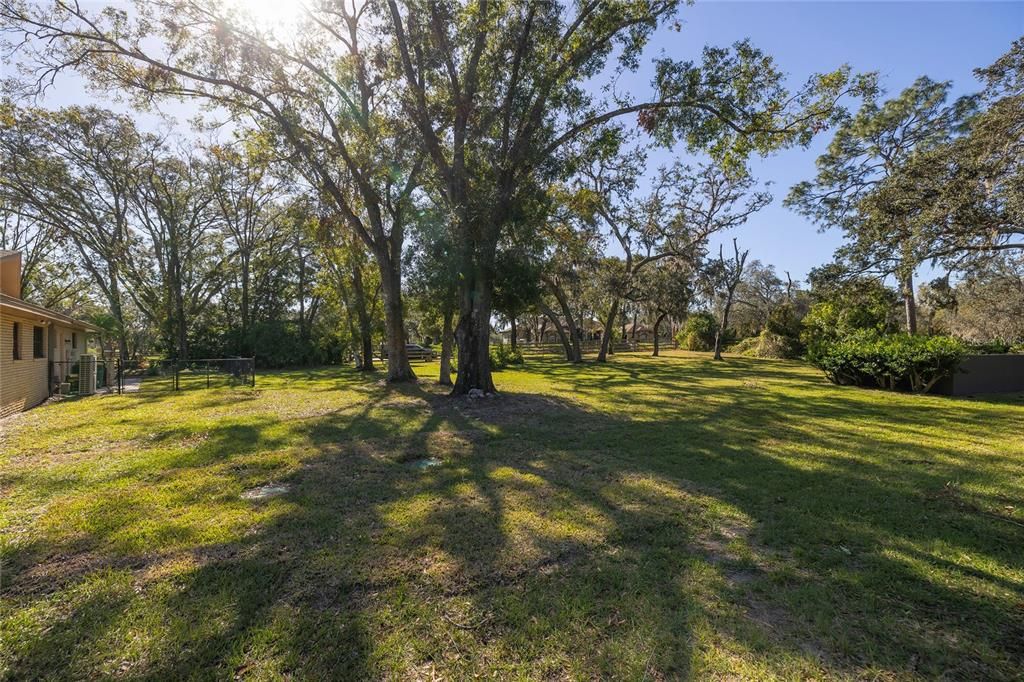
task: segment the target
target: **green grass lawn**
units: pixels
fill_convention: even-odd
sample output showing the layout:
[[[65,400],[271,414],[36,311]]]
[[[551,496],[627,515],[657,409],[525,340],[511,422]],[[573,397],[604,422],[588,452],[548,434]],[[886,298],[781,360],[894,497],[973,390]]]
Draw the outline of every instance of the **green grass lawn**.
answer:
[[[223,387],[172,393],[144,384],[139,394],[64,401],[3,421],[0,448],[0,598],[0,678],[305,679],[350,678],[648,679],[707,678],[1020,679],[1024,677],[1024,398],[954,399],[835,387],[800,363],[675,354],[658,359],[633,354],[579,367],[532,357],[524,370],[498,372],[499,399],[452,400],[430,383],[437,365],[418,365],[424,383],[395,389],[343,368],[258,375],[256,389]],[[286,494],[265,500],[244,499],[242,492],[269,482],[290,486]]]

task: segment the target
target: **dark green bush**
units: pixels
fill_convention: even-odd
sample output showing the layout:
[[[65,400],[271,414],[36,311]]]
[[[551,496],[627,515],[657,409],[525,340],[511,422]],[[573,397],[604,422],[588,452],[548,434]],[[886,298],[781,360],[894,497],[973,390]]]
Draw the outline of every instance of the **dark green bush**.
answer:
[[[688,316],[685,324],[676,337],[680,347],[687,350],[696,351],[709,351],[713,349],[717,327],[717,322],[711,314],[706,312],[697,312]]]
[[[870,330],[861,330],[839,340],[818,346],[811,361],[834,383],[847,385],[876,386],[893,390],[900,389],[926,393],[940,380],[952,374],[960,363],[966,350],[963,343],[952,337],[896,334],[882,335]]]
[[[805,348],[808,360],[817,365],[821,354],[832,345],[856,333],[866,333],[878,336],[896,333],[897,329],[890,318],[891,303],[881,295],[866,302],[858,299],[849,300],[845,299],[816,303],[802,321],[799,337],[802,344]]]
[[[792,338],[795,342],[799,343],[799,338],[803,328],[801,319],[794,307],[791,303],[783,303],[771,311],[765,326],[765,330],[774,335]]]

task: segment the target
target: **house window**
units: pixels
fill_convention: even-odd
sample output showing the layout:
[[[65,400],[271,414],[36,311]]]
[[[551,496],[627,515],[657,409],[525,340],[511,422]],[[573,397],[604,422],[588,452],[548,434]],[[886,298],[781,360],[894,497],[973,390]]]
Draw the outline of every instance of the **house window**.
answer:
[[[14,321],[13,326],[13,360],[21,360],[20,345],[20,324]]]
[[[45,331],[43,327],[35,326],[33,329],[33,358],[46,358],[44,341],[45,337],[44,333]]]
[[[72,332],[71,339],[71,343],[72,349],[77,349],[78,346],[77,341],[77,334],[76,332]]]

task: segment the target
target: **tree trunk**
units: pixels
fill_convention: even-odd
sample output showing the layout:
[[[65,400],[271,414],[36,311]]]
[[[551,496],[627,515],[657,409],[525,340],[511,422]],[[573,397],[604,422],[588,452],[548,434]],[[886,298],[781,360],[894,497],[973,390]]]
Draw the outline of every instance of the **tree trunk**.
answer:
[[[129,356],[128,349],[127,331],[124,324],[123,309],[121,302],[119,278],[116,268],[109,268],[110,275],[108,303],[112,314],[117,325],[116,335],[117,334],[119,353],[119,360],[123,368],[127,362]]]
[[[568,331],[572,350],[570,361],[576,363],[582,362],[582,351],[580,345],[580,335],[566,297],[563,291],[553,282],[549,281],[547,282],[561,309],[564,318],[568,327]],[[557,323],[557,319],[553,316],[552,321]]]
[[[189,357],[189,352],[186,323],[183,310],[179,305],[177,316],[178,327],[177,334],[178,356],[180,360],[187,361]]]
[[[467,276],[460,285],[460,317],[454,333],[458,348],[458,362],[456,382],[453,391],[453,395],[465,395],[475,388],[491,394],[495,391],[489,360],[491,301],[492,292],[490,276],[486,268],[471,265],[463,270]]]
[[[248,334],[250,326],[250,261],[248,253],[243,253],[241,259],[241,332],[242,342],[244,346],[243,352],[247,355],[249,354],[249,343]]]
[[[613,301],[609,314],[606,320],[602,334],[601,345],[597,360],[599,362],[606,362],[612,335],[612,331],[618,312],[620,301],[617,296]]]
[[[367,300],[362,275],[362,266],[353,258],[349,264],[351,269],[353,300],[350,302],[346,301],[346,307],[355,311],[358,324],[358,330],[361,349],[361,361],[358,368],[362,371],[374,371],[373,356],[372,329],[372,319],[366,305]]]
[[[653,350],[652,357],[659,357],[659,335],[660,325],[668,313],[660,313],[657,317],[653,326]]]
[[[734,290],[729,290],[727,299],[723,311],[723,316],[715,337],[714,353],[713,360],[722,360],[722,342],[724,333],[727,328],[729,315],[731,308]]]
[[[185,314],[183,297],[179,284],[175,294],[175,307],[176,329],[178,353],[178,360],[187,361],[189,354],[187,334],[187,324]]]
[[[517,327],[516,318],[513,314],[510,319],[511,320],[510,331],[510,346],[513,351],[517,349]]]
[[[346,311],[345,315],[353,345],[357,343],[357,339],[361,338],[356,322],[353,317],[352,308],[346,304]],[[364,358],[359,351],[354,348],[352,352],[354,356],[355,367],[358,371],[363,369]]]
[[[560,339],[563,346],[567,361],[572,362],[577,362],[576,357],[569,339],[556,314],[545,302],[541,301],[540,306],[546,317],[550,319]],[[546,328],[547,319],[543,325],[542,330]],[[541,340],[544,340],[542,335]]]
[[[388,351],[387,366],[387,378],[388,382],[415,381],[416,377],[409,362],[406,346],[401,288],[401,277],[398,263],[391,259],[377,258],[381,273],[381,280],[384,299],[386,338]]]
[[[305,305],[305,260],[297,242],[295,249],[298,255],[299,269],[298,289],[299,315],[299,327],[300,337],[303,341],[307,340],[306,312]]]
[[[907,274],[903,282],[903,294],[905,309],[907,333],[912,335],[917,333],[917,314],[916,303],[913,279],[913,272]]]
[[[438,384],[449,386],[453,385],[451,378],[451,361],[454,342],[454,336],[452,326],[453,322],[454,312],[451,308],[446,308],[443,315],[442,346],[440,360],[440,370]]]

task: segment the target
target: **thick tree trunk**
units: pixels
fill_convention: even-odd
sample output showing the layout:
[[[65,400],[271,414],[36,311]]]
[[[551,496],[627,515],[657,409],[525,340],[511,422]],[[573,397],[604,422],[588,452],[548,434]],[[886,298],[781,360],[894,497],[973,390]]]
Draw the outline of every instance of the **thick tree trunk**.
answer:
[[[552,282],[547,282],[559,305],[567,325],[572,351],[570,361],[576,363],[582,362],[582,350],[580,344],[580,334],[567,299],[562,289]],[[556,318],[552,316],[552,321],[555,322]]]
[[[409,362],[406,345],[401,287],[400,265],[391,259],[377,258],[381,273],[385,315],[386,339],[388,352],[387,365],[387,378],[388,382],[415,381],[416,377]]]
[[[567,320],[567,325],[575,358],[574,362],[583,362],[583,356],[582,343],[583,339],[582,324],[577,325],[575,320],[570,316]]]
[[[185,317],[184,295],[183,291],[182,272],[176,235],[172,235],[168,247],[169,257],[168,269],[170,290],[173,309],[173,331],[175,343],[177,350],[177,359],[182,362],[187,361],[189,356],[187,338],[187,323]]]
[[[513,314],[510,319],[511,320],[510,331],[510,346],[513,351],[517,349],[517,327],[516,318]]]
[[[906,327],[908,334],[912,335],[917,333],[917,316],[915,295],[913,277],[913,273],[909,273],[905,278],[902,284],[906,321]]]
[[[540,304],[542,310],[546,316],[554,326],[563,346],[567,361],[572,362],[577,362],[574,352],[573,347],[563,327],[559,321],[556,313],[545,303],[542,300]],[[546,319],[544,324],[542,330],[546,328]]]
[[[465,395],[475,388],[491,394],[495,391],[489,359],[490,324],[492,291],[490,277],[486,267],[466,267],[463,272],[469,271],[460,288],[460,317],[455,332],[455,336],[458,348],[458,362],[456,382],[453,391],[453,395]]]
[[[439,384],[449,386],[453,385],[451,378],[451,361],[454,342],[453,323],[454,311],[450,308],[446,308],[443,315],[442,344],[440,363]]]
[[[656,319],[653,328],[653,350],[652,357],[658,357],[660,348],[659,345],[659,334],[660,326],[667,314],[668,313],[660,313]]]
[[[617,296],[613,301],[609,314],[605,322],[601,341],[601,345],[597,360],[599,362],[606,362],[611,340],[613,326],[618,313],[620,300]]]

